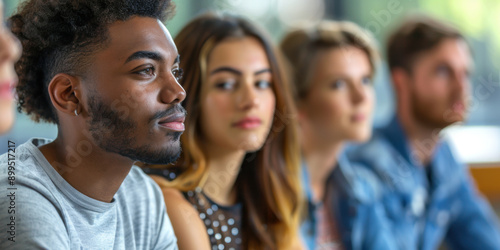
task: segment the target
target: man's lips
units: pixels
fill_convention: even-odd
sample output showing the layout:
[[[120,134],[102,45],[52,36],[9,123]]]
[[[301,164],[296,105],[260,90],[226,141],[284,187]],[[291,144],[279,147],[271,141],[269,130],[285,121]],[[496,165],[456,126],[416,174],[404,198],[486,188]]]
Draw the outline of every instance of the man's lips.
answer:
[[[185,119],[185,115],[181,113],[179,114],[172,115],[161,120],[160,120],[158,124],[161,126],[166,128],[170,130],[177,131],[181,132],[185,130],[185,126],[184,123]]]
[[[247,117],[237,122],[233,123],[233,127],[237,127],[243,129],[252,129],[258,127],[262,124],[262,120],[256,117]]]
[[[460,102],[456,102],[452,105],[452,109],[453,111],[458,113],[459,112],[464,112],[466,108],[465,107],[465,106],[464,102],[458,101]]]

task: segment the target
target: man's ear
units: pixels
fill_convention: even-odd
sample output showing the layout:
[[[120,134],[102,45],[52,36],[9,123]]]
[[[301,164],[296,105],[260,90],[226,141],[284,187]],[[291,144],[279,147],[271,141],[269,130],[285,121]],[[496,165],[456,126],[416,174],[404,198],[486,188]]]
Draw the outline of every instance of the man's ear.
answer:
[[[394,89],[396,96],[398,96],[405,95],[406,91],[409,87],[410,82],[410,78],[409,74],[405,69],[401,68],[395,68],[391,70],[391,76]]]
[[[299,123],[299,124],[304,122],[307,117],[307,110],[305,109],[306,107],[303,100],[298,100],[296,104],[297,120]]]
[[[60,112],[70,115],[74,116],[80,113],[82,109],[81,105],[81,99],[80,80],[76,77],[68,75],[69,74],[59,73],[53,77],[48,87],[49,94],[52,103],[55,108]]]

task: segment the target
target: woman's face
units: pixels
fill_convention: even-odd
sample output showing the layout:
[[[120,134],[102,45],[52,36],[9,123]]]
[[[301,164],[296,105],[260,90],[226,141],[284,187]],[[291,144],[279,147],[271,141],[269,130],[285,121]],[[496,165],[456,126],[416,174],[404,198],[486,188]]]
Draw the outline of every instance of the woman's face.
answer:
[[[309,92],[305,99],[299,104],[299,108],[301,123],[307,126],[324,140],[337,142],[344,141],[366,141],[371,135],[372,115],[374,104],[374,93],[372,85],[372,69],[367,54],[361,49],[351,46],[328,49],[320,51],[312,67],[311,83]]]
[[[3,4],[0,0],[0,21],[3,21],[0,24],[0,134],[4,133],[12,126],[14,119],[14,91],[17,80],[14,69],[14,64],[20,56],[20,46],[18,41],[3,23],[4,18],[3,15]]]
[[[272,125],[275,108],[275,97],[272,86],[272,74],[266,52],[258,40],[250,37],[234,38],[225,40],[216,45],[210,53],[207,59],[206,81],[202,85],[200,98],[201,112],[200,123],[206,147],[216,147],[227,150],[243,150],[249,152],[258,150],[263,146]]]

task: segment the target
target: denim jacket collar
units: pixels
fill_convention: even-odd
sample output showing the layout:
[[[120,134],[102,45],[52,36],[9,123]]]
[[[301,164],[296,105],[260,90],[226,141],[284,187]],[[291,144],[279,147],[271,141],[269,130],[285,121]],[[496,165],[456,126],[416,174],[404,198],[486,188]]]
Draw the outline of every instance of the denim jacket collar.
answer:
[[[390,123],[385,127],[380,130],[381,132],[392,145],[401,156],[408,162],[415,166],[415,165],[421,165],[411,157],[411,148],[408,141],[406,134],[401,125],[399,121],[397,116],[394,116]]]
[[[452,180],[459,180],[459,178],[450,178],[461,171],[457,171],[456,167],[460,167],[464,164],[459,163],[453,155],[451,149],[446,140],[439,139],[435,148],[429,167],[434,180],[437,191],[434,195],[440,196],[445,195],[447,190],[456,184],[455,181],[449,181]],[[411,172],[415,173],[416,172],[424,171],[424,168],[420,162],[412,157],[412,151],[406,135],[396,115],[389,124],[380,130],[380,132],[393,147],[409,164],[412,169]]]

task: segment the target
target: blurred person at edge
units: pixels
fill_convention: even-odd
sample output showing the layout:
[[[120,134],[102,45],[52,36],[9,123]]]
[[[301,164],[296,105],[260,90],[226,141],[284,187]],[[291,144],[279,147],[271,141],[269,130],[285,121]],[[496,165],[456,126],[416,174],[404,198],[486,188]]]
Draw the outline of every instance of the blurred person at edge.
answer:
[[[174,40],[183,59],[181,65],[186,70],[181,85],[190,93],[183,104],[188,112],[186,119],[186,131],[181,138],[184,150],[175,168],[166,166],[146,169],[163,189],[165,199],[180,249],[296,249],[301,247],[298,232],[300,207],[299,148],[295,127],[293,102],[276,53],[269,38],[252,24],[241,17],[225,14],[207,13],[195,19],[185,26]],[[180,169],[176,179],[170,170]]]
[[[364,168],[359,168],[350,163],[344,152],[348,142],[365,142],[370,138],[372,129],[372,117],[375,99],[373,85],[373,80],[378,55],[374,39],[367,31],[350,22],[325,21],[312,26],[304,26],[291,31],[285,36],[280,46],[288,60],[294,81],[295,99],[298,109],[303,160],[302,173],[304,192],[307,196],[307,208],[301,228],[302,237],[309,249],[389,249],[394,248],[390,239],[381,228],[385,226],[385,221],[379,219],[382,210],[370,181],[375,177]]]
[[[33,138],[15,148],[16,152],[0,155],[0,188],[8,193],[0,199],[0,221],[9,231],[2,235],[0,249],[177,249],[176,241],[159,186],[133,163],[137,161],[166,164],[175,161],[181,151],[179,138],[184,128],[185,111],[180,104],[184,99],[185,92],[178,82],[181,75],[178,53],[172,38],[162,22],[171,14],[174,6],[170,0],[55,0],[47,1],[29,0],[22,3],[17,12],[10,18],[12,32],[23,44],[23,52],[15,67],[19,80],[16,88],[19,108],[37,122],[43,121],[57,125],[58,133],[56,139]],[[123,102],[115,106],[117,99]]]
[[[443,241],[452,249],[500,249],[500,235],[498,221],[490,206],[478,193],[465,165],[457,159],[446,139],[441,137],[439,131],[452,124],[465,120],[470,97],[470,87],[469,76],[473,66],[470,49],[463,35],[452,26],[434,18],[422,16],[415,16],[404,21],[389,37],[387,45],[387,58],[397,102],[396,114],[388,125],[375,132],[373,138],[366,144],[348,153],[352,160],[365,166],[377,174],[385,213],[391,224],[391,232],[400,249],[438,249]]]
[[[0,25],[0,135],[6,133],[11,127],[14,122],[15,115],[14,110],[14,93],[17,77],[14,70],[14,64],[20,56],[21,49],[20,48],[20,43],[10,31],[3,23],[4,18],[3,15],[3,2],[0,0],[0,21],[3,21]]]

